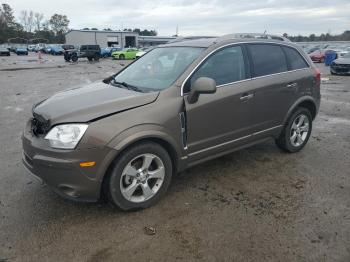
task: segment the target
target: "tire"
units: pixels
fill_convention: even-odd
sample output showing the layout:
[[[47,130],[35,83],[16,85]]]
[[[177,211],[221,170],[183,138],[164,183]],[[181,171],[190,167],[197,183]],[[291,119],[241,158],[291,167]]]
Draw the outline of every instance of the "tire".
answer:
[[[133,210],[137,210],[150,207],[159,201],[166,192],[170,184],[173,170],[172,162],[168,153],[163,147],[156,143],[152,142],[144,142],[135,145],[127,149],[117,158],[104,181],[104,195],[107,196],[108,201],[124,211]],[[141,169],[147,170],[144,172],[137,172]],[[152,177],[152,171],[154,177],[156,173],[158,178]],[[126,174],[127,169],[129,170],[128,174],[132,174],[131,176]],[[126,190],[130,188],[133,190]]]
[[[125,57],[122,53],[119,57],[120,60],[124,60],[125,58]]]
[[[95,54],[94,56],[94,60],[97,61],[99,61],[100,57],[99,54]]]
[[[72,54],[71,57],[72,62],[77,62],[78,60],[78,56],[76,54]]]
[[[94,59],[91,57],[87,57],[88,61],[90,61],[90,62]]]
[[[277,146],[281,149],[285,151],[290,153],[294,153],[300,151],[307,143],[312,131],[312,116],[309,110],[303,107],[299,107],[294,111],[288,119],[281,133],[279,138],[275,140]],[[298,122],[303,119],[304,117],[304,122]],[[294,135],[294,140],[293,138]]]

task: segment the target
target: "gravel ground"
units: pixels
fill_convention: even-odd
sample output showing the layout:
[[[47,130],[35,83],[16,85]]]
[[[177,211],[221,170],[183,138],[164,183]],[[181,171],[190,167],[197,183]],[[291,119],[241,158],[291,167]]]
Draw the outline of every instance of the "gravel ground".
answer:
[[[168,193],[156,206],[143,211],[126,213],[116,210],[105,204],[94,203],[90,204],[70,202],[59,197],[46,186],[33,179],[22,166],[20,137],[26,120],[30,117],[32,104],[58,91],[99,80],[119,70],[126,62],[107,59],[97,63],[90,63],[85,59],[76,64],[64,63],[62,57],[44,56],[43,62],[39,63],[35,55],[0,57],[0,261],[173,261],[177,260],[196,261],[350,261],[350,77],[330,76],[328,67],[320,66],[324,80],[322,84],[322,104],[309,142],[302,152],[295,154],[284,153],[277,149],[272,141],[227,155],[192,168],[175,177]],[[145,227],[154,227],[157,233],[151,236],[145,233]]]

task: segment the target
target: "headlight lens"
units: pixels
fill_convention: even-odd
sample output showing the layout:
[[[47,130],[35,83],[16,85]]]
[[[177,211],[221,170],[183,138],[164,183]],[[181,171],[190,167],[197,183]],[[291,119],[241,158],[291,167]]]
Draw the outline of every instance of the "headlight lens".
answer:
[[[45,137],[45,139],[49,140],[51,147],[55,148],[64,149],[74,149],[77,145],[81,139],[88,127],[88,125],[86,124],[63,124],[65,125],[60,125],[53,127]]]

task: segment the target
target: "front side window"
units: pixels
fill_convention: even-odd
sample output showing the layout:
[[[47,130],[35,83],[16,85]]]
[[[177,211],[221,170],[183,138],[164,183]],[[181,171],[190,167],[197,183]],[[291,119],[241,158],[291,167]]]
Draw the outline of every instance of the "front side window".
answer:
[[[124,83],[137,87],[144,92],[163,90],[171,86],[195,59],[203,52],[204,48],[196,47],[165,47],[161,48],[156,48],[150,51],[134,62],[124,70],[117,75],[116,75],[114,80],[117,82]]]
[[[282,49],[279,45],[265,44],[248,44],[248,48],[251,55],[254,73],[255,78],[256,77],[273,74],[288,71],[287,61],[284,53]]]
[[[230,83],[246,79],[246,74],[244,58],[243,52],[241,46],[232,46],[220,50],[215,53],[206,60],[192,76],[188,82],[185,87],[185,92],[189,92],[190,87],[194,82],[194,81],[200,77],[207,77],[211,78],[215,80],[217,85],[221,85]]]
[[[287,57],[288,62],[289,64],[290,70],[295,70],[309,67],[307,63],[303,57],[302,57],[298,51],[293,48],[287,47],[284,46],[283,49]]]

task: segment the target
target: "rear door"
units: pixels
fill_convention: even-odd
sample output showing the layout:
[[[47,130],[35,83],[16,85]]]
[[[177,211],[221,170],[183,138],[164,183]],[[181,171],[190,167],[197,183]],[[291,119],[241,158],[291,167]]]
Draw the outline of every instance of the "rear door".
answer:
[[[297,49],[287,46],[282,46],[283,50],[287,58],[289,72],[287,76],[289,89],[291,89],[296,92],[296,98],[302,95],[308,95],[313,96],[314,78],[314,73],[310,66],[306,60]]]
[[[251,133],[251,119],[250,115],[252,104],[249,98],[251,86],[250,82],[249,69],[246,63],[246,58],[245,49],[239,45],[234,45],[220,49],[207,58],[187,81],[184,88],[187,120],[187,141],[189,157],[191,161],[195,161],[212,154],[216,154],[234,146],[238,143],[243,142],[245,137]],[[217,92],[213,94],[203,94],[199,96],[199,100],[193,104],[188,103],[186,93],[190,92],[190,87],[197,78],[206,76],[215,80],[217,84]]]
[[[288,63],[284,52],[281,45],[266,43],[255,43],[251,44],[247,44],[247,47],[251,62],[252,80],[252,84],[254,88],[254,104],[252,110],[252,121],[256,124],[253,131],[254,133],[258,132],[262,135],[274,129],[278,129],[281,124],[282,120],[291,104],[294,100],[295,102],[296,92],[295,86],[290,86],[291,83],[294,83],[288,75]]]

